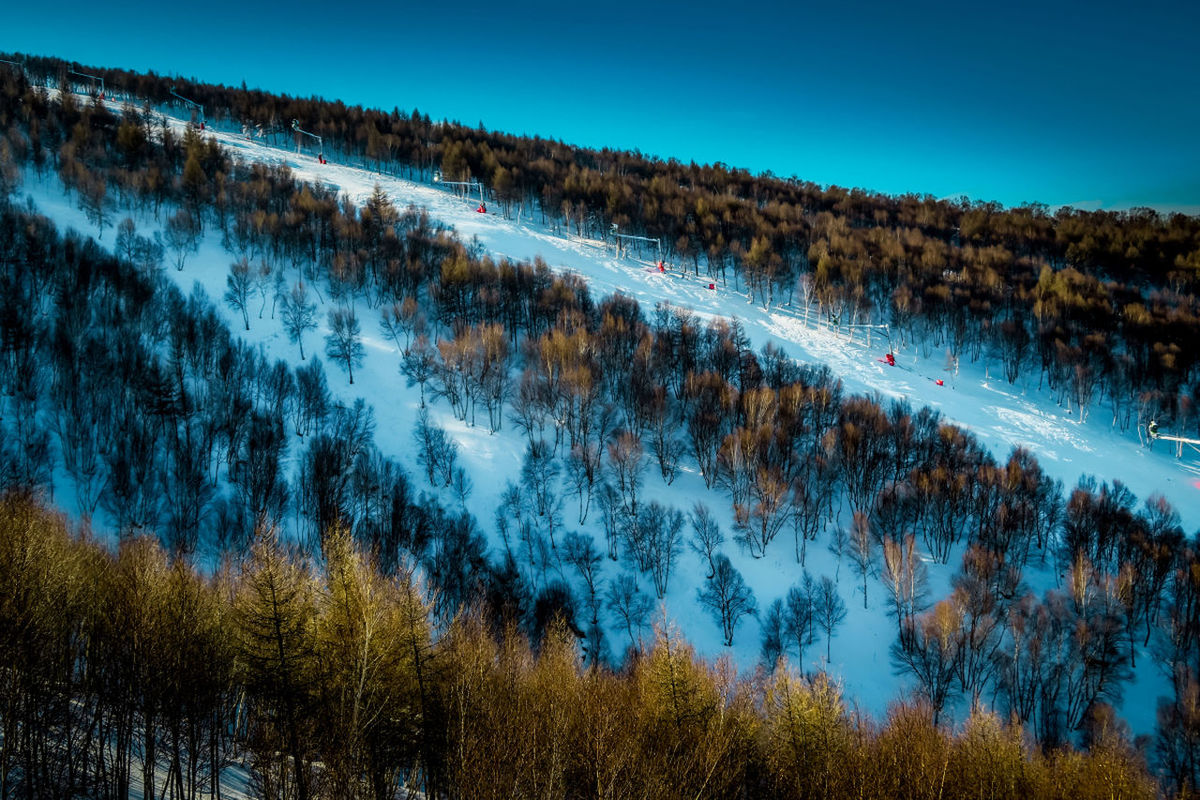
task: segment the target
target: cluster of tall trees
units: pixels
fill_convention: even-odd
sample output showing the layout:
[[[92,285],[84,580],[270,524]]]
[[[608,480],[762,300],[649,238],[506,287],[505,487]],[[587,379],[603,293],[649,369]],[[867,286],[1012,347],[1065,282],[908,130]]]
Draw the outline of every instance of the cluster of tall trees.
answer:
[[[61,467],[77,513],[86,521],[102,510],[120,537],[152,533],[176,557],[209,559],[244,549],[256,531],[285,527],[312,552],[323,552],[323,533],[336,522],[345,526],[389,569],[404,559],[423,564],[437,580],[443,602],[454,607],[475,584],[490,581],[485,543],[468,516],[446,510],[413,486],[404,470],[375,447],[373,413],[360,401],[348,407],[333,402],[322,363],[314,357],[295,370],[282,361],[272,362],[231,334],[202,292],[185,295],[138,264],[114,257],[74,235],[60,237],[48,220],[7,204],[0,211],[0,284],[6,299],[0,325],[0,485],[38,490],[54,497],[55,471]]]
[[[384,575],[343,530],[328,531],[323,559],[313,561],[266,534],[256,537],[246,557],[202,576],[148,537],[129,538],[113,553],[19,493],[0,496],[0,638],[6,657],[0,672],[0,797],[125,796],[180,798],[218,797],[231,767],[243,768],[255,795],[267,798],[451,797],[580,796],[710,797],[967,796],[1061,798],[1097,795],[1153,798],[1156,790],[1136,752],[1109,719],[1097,719],[1088,729],[1088,748],[1031,749],[1020,732],[987,713],[973,714],[957,734],[938,727],[924,704],[900,704],[879,724],[851,712],[834,684],[823,676],[804,678],[783,666],[760,680],[738,680],[727,662],[705,663],[668,626],[660,627],[650,648],[621,673],[584,667],[569,632],[552,624],[535,642],[510,629],[498,637],[484,614],[467,611],[439,621],[424,588],[405,567]]]

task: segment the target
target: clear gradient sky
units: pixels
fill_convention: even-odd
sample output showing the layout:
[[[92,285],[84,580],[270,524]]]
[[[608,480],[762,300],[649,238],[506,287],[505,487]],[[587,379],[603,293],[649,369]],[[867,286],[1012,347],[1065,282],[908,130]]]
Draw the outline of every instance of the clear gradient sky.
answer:
[[[56,56],[86,64],[131,68],[384,108],[418,109],[431,116],[590,146],[611,146],[664,157],[726,164],[829,184],[1002,202],[1116,208],[1143,205],[1200,214],[1200,0],[1019,0],[998,3],[897,1],[692,3],[450,0],[426,3],[209,1],[148,3],[14,0],[0,14],[0,50]]]

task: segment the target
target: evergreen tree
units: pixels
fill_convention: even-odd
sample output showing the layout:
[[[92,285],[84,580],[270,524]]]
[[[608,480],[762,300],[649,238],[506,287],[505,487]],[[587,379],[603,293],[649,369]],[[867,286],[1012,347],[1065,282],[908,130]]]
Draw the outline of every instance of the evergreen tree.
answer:
[[[235,619],[239,636],[240,679],[246,688],[248,746],[264,792],[306,800],[312,796],[312,737],[315,720],[313,683],[316,669],[313,634],[316,612],[313,581],[305,569],[284,553],[272,532],[264,532],[251,549],[251,559],[235,601]]]

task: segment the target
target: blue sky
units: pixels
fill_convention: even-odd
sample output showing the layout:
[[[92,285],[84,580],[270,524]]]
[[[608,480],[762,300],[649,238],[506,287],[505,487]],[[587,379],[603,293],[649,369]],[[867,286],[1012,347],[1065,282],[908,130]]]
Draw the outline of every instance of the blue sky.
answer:
[[[99,14],[78,0],[50,4],[24,3],[4,11],[0,50],[54,55],[88,64],[135,68],[389,109],[396,107],[515,133],[536,134],[582,145],[619,147],[689,161],[722,163],[829,184],[997,201],[1010,205],[1026,201],[1110,208],[1144,205],[1200,213],[1200,2],[1023,0],[994,4],[911,2],[655,3],[486,2],[462,0],[428,4],[207,2],[202,4],[108,2]]]

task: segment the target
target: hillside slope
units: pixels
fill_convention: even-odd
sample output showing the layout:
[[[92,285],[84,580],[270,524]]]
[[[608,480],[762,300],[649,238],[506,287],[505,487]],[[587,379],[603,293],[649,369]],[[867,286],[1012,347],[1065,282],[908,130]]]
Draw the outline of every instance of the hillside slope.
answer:
[[[1082,424],[1033,387],[1011,386],[989,375],[985,364],[964,364],[949,370],[939,349],[891,341],[897,364],[894,368],[881,360],[890,345],[882,331],[843,331],[833,330],[799,306],[761,307],[734,289],[675,271],[659,272],[650,259],[617,255],[605,242],[582,240],[550,231],[531,219],[509,219],[475,212],[476,204],[437,188],[269,147],[217,129],[211,135],[243,159],[289,165],[297,177],[334,188],[361,206],[378,184],[397,207],[417,205],[496,257],[524,260],[541,257],[554,269],[573,271],[586,279],[595,298],[616,291],[636,298],[647,315],[661,302],[690,309],[703,318],[738,317],[755,350],[771,342],[795,359],[828,364],[852,392],[908,399],[916,408],[927,404],[974,433],[1002,460],[1015,445],[1031,449],[1048,472],[1071,488],[1081,475],[1125,482],[1142,500],[1157,492],[1178,509],[1188,531],[1200,525],[1200,461],[1176,458],[1164,448],[1144,449],[1132,435],[1113,432],[1100,407]],[[831,644],[826,666],[824,641],[810,647],[806,667],[825,666],[845,680],[847,691],[873,713],[881,713],[898,688],[887,653],[896,636],[879,580],[872,578],[865,606],[848,568],[826,550],[824,537],[809,548],[808,568],[816,575],[836,575],[849,615]],[[361,397],[375,409],[378,446],[420,476],[411,437],[418,410],[416,390],[405,387],[396,350],[377,330],[378,311],[360,302],[356,311],[363,324],[366,359],[352,386],[333,365],[327,365],[332,389],[343,403]],[[525,442],[510,424],[496,434],[458,422],[444,404],[434,404],[430,415],[455,438],[475,488],[464,504],[491,538],[497,553],[501,546],[492,521],[506,483],[519,475]],[[666,613],[704,653],[722,653],[720,628],[695,601],[705,570],[697,555],[684,553],[666,596]],[[724,549],[754,591],[761,610],[800,577],[788,532],[773,542],[765,558],[755,559],[728,542]],[[732,518],[725,494],[706,490],[694,464],[685,459],[678,479],[668,487],[649,469],[645,496],[686,511],[699,498],[716,512],[728,537]],[[181,272],[167,272],[186,291],[197,281],[218,304],[232,258],[211,234]],[[86,218],[54,183],[30,180],[24,190],[61,225],[92,233]],[[1153,730],[1154,696],[1162,691],[1150,666],[1144,666],[1124,708],[1136,733]],[[282,332],[279,320],[254,315],[244,336],[271,356],[299,364],[299,353]],[[732,654],[740,667],[748,670],[757,662],[760,631],[752,620],[738,629]],[[947,566],[931,565],[932,597],[944,597],[961,554],[953,554]],[[1056,583],[1053,567],[1049,564],[1025,577],[1038,592]],[[625,644],[620,626],[610,619],[610,644],[618,654]],[[305,339],[305,352],[321,352],[324,326]],[[242,328],[240,313],[221,307],[232,330]],[[602,538],[593,515],[583,529]],[[142,231],[159,225],[151,217],[137,220]],[[616,577],[619,567],[606,561],[605,578]],[[568,497],[566,527],[574,528],[573,510]],[[558,567],[563,579],[574,580],[570,570]]]

